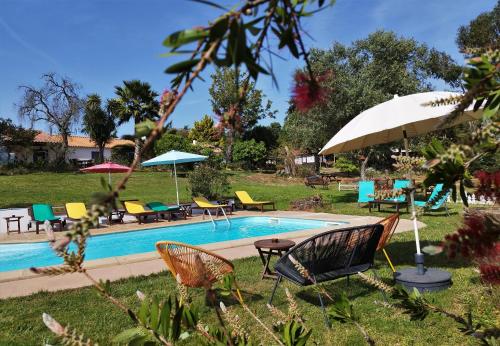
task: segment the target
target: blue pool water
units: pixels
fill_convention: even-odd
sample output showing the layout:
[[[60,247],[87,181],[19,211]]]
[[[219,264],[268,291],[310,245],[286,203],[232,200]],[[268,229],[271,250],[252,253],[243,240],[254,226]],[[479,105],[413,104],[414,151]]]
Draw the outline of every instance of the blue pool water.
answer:
[[[240,217],[230,219],[230,225],[224,220],[217,220],[215,228],[211,221],[189,224],[102,235],[95,236],[89,239],[86,254],[86,260],[97,259],[155,251],[155,242],[163,240],[177,241],[195,245],[262,236],[301,230],[329,227],[346,223],[340,222],[287,218],[257,217]],[[62,260],[55,255],[47,242],[0,244],[0,272],[24,269],[36,266],[45,266],[61,264]]]

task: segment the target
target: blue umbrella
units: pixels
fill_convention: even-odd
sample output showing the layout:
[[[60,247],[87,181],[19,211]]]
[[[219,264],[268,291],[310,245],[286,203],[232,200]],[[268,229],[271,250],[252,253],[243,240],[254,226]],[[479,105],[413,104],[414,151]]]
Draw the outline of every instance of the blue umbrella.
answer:
[[[142,163],[142,166],[170,165],[174,165],[174,170],[176,189],[177,203],[179,206],[179,195],[177,177],[176,168],[176,164],[194,162],[198,162],[207,159],[207,156],[205,156],[189,153],[173,150],[167,152],[149,160]]]

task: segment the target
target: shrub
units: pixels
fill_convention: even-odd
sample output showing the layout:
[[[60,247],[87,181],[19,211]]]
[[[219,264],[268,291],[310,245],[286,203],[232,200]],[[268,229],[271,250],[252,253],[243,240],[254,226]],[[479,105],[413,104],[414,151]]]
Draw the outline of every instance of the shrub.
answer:
[[[112,148],[111,153],[111,161],[121,164],[129,166],[133,160],[134,156],[134,147],[128,146],[116,146]]]
[[[246,141],[240,141],[235,143],[233,150],[233,160],[236,162],[240,162],[244,168],[248,168],[250,169],[255,168],[256,165],[261,162],[266,158],[267,150],[264,142],[257,142],[253,139]]]
[[[169,133],[165,133],[159,140],[155,142],[154,149],[156,155],[159,155],[171,150],[174,150],[188,152],[192,152],[190,153],[196,152],[196,148],[190,141],[190,140],[183,136],[177,134]]]
[[[336,159],[335,166],[339,171],[355,175],[359,173],[359,169],[357,165],[350,160],[342,156]]]
[[[230,191],[230,185],[227,173],[219,170],[206,164],[198,166],[188,175],[189,188],[192,196],[204,196],[210,199],[219,199]]]
[[[314,175],[316,175],[315,166],[314,164],[302,164],[296,166],[296,176],[298,177],[302,177],[302,178]]]

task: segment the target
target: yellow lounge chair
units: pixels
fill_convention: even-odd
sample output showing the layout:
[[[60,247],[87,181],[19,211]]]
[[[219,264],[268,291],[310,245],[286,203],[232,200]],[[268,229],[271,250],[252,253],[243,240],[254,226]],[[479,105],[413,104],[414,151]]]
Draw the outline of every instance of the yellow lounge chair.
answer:
[[[212,203],[209,201],[204,197],[193,197],[193,200],[197,206],[197,209],[201,209],[204,211],[203,215],[203,219],[204,217],[205,211],[208,211],[210,215],[210,210],[215,210],[216,212],[216,218],[219,214],[219,209],[224,215],[224,209],[228,210],[231,215],[232,213],[232,208],[228,206],[230,205],[224,204],[216,204]]]
[[[81,202],[74,202],[70,203],[66,203],[65,206],[67,218],[73,220],[79,220],[87,214],[87,210],[85,204]]]
[[[236,191],[235,193],[238,198],[243,206],[243,208],[245,208],[249,206],[251,207],[255,207],[260,208],[261,212],[265,211],[264,210],[264,205],[272,205],[274,211],[275,209],[275,202],[271,201],[254,201],[249,194],[245,191]]]
[[[146,220],[147,216],[154,216],[155,221],[158,222],[158,212],[151,210],[145,209],[144,205],[141,202],[137,200],[124,200],[126,201],[122,201],[122,202],[127,213],[136,217],[140,225],[143,221],[145,221]]]

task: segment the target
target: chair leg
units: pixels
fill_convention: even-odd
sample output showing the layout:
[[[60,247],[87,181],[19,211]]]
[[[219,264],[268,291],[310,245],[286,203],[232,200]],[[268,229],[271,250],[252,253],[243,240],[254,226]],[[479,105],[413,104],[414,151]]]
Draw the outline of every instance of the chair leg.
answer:
[[[349,287],[350,285],[350,275],[347,275],[346,278],[346,287]]]
[[[382,249],[383,252],[393,273],[396,272],[394,267],[392,261],[391,261],[389,256],[385,249]]]
[[[329,329],[330,327],[330,325],[328,317],[326,311],[326,309],[324,305],[323,298],[322,299],[321,293],[318,292],[318,296],[320,303],[322,311],[324,315],[325,324]]]
[[[271,305],[272,305],[272,301],[274,297],[276,290],[278,286],[281,281],[282,277],[283,276],[279,275],[278,276],[276,280],[275,284],[273,288],[271,296],[268,303]]]

